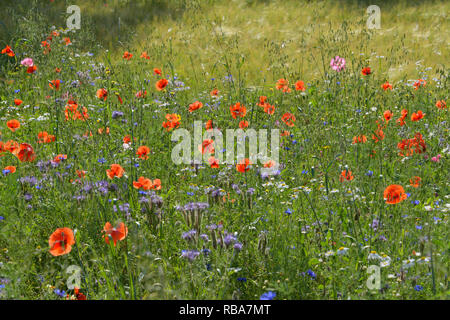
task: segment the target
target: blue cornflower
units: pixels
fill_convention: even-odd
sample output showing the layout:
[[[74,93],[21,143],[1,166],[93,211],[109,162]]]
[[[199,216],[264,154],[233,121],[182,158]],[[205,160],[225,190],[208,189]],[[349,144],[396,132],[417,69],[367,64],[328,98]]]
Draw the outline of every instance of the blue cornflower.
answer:
[[[66,296],[66,292],[64,290],[56,289],[55,288],[54,293],[61,297],[65,297]]]
[[[102,164],[106,163],[106,159],[104,158],[99,158],[97,161]]]
[[[269,292],[264,293],[260,296],[260,300],[272,300],[276,297],[276,293],[271,291],[267,291]]]
[[[292,214],[292,210],[288,208],[289,209],[286,209],[284,213],[288,214],[288,215]]]
[[[367,170],[369,171],[365,174],[370,177],[373,176],[373,171],[369,170]]]
[[[416,285],[414,288],[414,290],[418,291],[418,292],[423,290],[423,286],[419,285]]]
[[[239,277],[238,276],[237,281],[243,282],[246,282],[248,280],[244,277]]]
[[[416,229],[418,230],[422,230],[423,227],[419,225],[416,225]]]
[[[313,279],[316,279],[316,274],[310,269],[308,269],[306,273]]]

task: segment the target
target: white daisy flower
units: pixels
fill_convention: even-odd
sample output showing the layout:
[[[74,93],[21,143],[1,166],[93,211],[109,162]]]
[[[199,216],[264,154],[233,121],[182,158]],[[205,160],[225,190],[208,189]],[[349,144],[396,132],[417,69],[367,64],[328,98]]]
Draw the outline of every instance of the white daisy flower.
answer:
[[[337,250],[337,254],[340,255],[346,255],[348,250],[350,249],[345,247],[341,247]]]

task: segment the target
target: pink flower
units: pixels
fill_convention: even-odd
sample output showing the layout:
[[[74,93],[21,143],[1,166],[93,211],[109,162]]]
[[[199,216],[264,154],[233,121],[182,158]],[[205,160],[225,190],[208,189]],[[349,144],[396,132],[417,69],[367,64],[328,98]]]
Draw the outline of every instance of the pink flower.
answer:
[[[439,153],[436,157],[432,157],[431,160],[431,161],[436,162],[440,162],[440,158],[441,156]]]
[[[335,58],[331,59],[330,65],[332,68],[334,70],[339,72],[345,69],[346,62],[344,58],[337,56]]]
[[[35,64],[34,63],[32,58],[26,58],[22,60],[21,63],[23,65],[27,67],[31,67]]]

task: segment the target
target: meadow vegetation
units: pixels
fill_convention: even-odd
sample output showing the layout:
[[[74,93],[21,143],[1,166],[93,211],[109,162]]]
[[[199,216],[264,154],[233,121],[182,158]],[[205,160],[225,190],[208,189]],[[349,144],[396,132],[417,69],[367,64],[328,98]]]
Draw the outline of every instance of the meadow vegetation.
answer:
[[[380,1],[381,29],[366,28],[368,1],[225,1],[221,0],[5,1],[0,4],[0,144],[0,297],[6,299],[448,299],[448,293],[449,126],[448,121],[449,2],[443,1]],[[202,121],[204,133],[210,128],[279,129],[281,133],[279,169],[272,177],[260,173],[267,162],[228,165],[212,161],[197,165],[175,165],[172,160],[172,133],[180,127],[194,133],[194,121]],[[81,7],[81,30],[66,30],[67,5]],[[76,291],[68,287],[70,265],[80,269],[81,281]],[[380,288],[370,288],[368,267],[380,266]],[[215,157],[224,152],[207,140],[199,149]]]

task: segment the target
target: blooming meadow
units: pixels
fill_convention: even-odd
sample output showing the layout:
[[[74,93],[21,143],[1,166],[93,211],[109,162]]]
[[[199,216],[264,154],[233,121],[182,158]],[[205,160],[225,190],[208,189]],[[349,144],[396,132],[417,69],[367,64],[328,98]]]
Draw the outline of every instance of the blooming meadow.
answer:
[[[64,28],[48,27],[36,43],[16,41],[1,43],[0,122],[0,298],[11,299],[337,299],[440,299],[448,296],[448,262],[449,158],[448,68],[437,73],[418,62],[414,79],[391,80],[386,69],[380,70],[380,57],[331,46],[322,52],[319,76],[309,77],[300,71],[279,71],[272,81],[248,80],[239,71],[240,57],[222,55],[223,67],[206,71],[200,66],[189,75],[179,74],[170,57],[184,52],[170,53],[165,61],[154,47],[119,47],[120,54],[113,58],[108,49],[83,47],[83,37]],[[202,121],[202,134],[214,129],[279,129],[279,158],[252,162],[248,156],[231,164],[219,161],[219,155],[228,152],[211,137],[192,147],[208,161],[177,165],[172,162],[173,133],[180,129],[195,132],[194,121]],[[370,285],[370,266],[377,266],[379,285]],[[278,168],[269,174],[261,169]],[[76,274],[67,270],[76,265]]]

